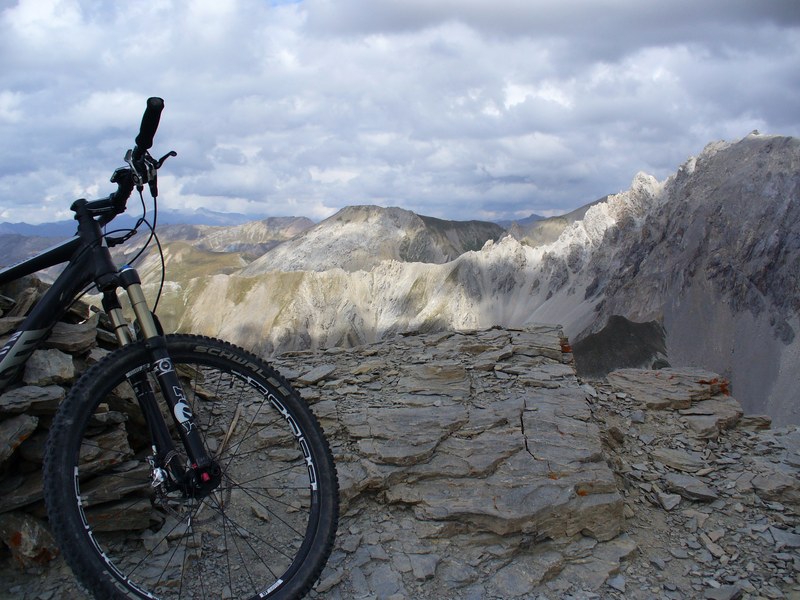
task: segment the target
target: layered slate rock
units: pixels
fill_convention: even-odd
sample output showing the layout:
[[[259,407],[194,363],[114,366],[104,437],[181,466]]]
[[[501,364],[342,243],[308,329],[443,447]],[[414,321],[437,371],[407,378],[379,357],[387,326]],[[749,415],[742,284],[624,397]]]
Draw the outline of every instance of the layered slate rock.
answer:
[[[332,438],[344,506],[340,542],[318,589],[334,597],[350,597],[363,577],[376,597],[438,596],[441,589],[489,590],[504,597],[528,593],[578,562],[596,558],[595,578],[602,582],[636,546],[629,540],[613,551],[623,526],[623,500],[603,456],[600,433],[592,419],[584,388],[577,381],[566,341],[558,327],[537,326],[524,330],[503,329],[422,335],[411,334],[378,344],[345,350],[289,353],[276,361],[281,370],[295,375],[294,380]]]
[[[596,381],[587,386],[594,420],[601,429],[606,457],[617,476],[617,482],[625,500],[626,530],[638,543],[638,552],[629,556],[620,572],[607,579],[598,597],[643,600],[655,597],[679,600],[687,598],[796,598],[800,592],[800,554],[796,550],[800,542],[800,426],[770,427],[770,418],[761,416],[738,417],[738,403],[727,392],[725,379],[695,370],[663,370],[627,370],[609,377],[611,383]],[[663,391],[666,398],[686,397],[691,389],[689,408],[671,409],[650,401],[653,392],[647,381]],[[555,586],[570,574],[566,567],[547,587]],[[707,418],[706,427],[698,426],[697,417]]]
[[[631,369],[621,369],[614,371],[607,376],[607,380],[617,390],[630,394],[648,408],[663,409],[689,409],[693,403],[709,399],[726,391],[729,385],[727,381],[710,371],[694,368],[668,368],[655,370]]]
[[[743,411],[739,402],[730,395],[730,385],[727,380],[712,372],[695,368],[668,368],[659,370],[621,369],[609,373],[607,380],[616,391],[631,396],[645,407],[651,409],[678,410],[690,428],[701,438],[716,438],[722,430],[735,426],[743,416]]]

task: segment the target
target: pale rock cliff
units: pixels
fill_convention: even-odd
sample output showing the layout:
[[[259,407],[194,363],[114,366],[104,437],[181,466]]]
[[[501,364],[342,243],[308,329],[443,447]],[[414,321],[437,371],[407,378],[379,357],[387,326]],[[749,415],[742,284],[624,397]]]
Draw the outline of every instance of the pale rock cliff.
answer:
[[[496,242],[489,239],[479,251],[465,252],[452,261],[441,264],[380,260],[369,270],[347,271],[338,267],[322,271],[268,272],[248,278],[253,263],[238,273],[193,280],[183,296],[192,300],[192,310],[184,313],[179,325],[182,330],[198,329],[231,338],[267,353],[285,350],[369,342],[406,330],[444,330],[546,322],[556,315],[560,322],[570,322],[590,312],[596,302],[584,301],[585,282],[576,279],[597,247],[603,242],[606,229],[622,221],[640,219],[646,207],[655,204],[660,185],[654,178],[639,174],[633,188],[589,209],[584,219],[574,223],[551,245],[533,248],[507,236]],[[266,259],[289,245],[284,245],[267,254]],[[326,253],[322,260],[336,260]],[[366,238],[363,227],[359,236]]]

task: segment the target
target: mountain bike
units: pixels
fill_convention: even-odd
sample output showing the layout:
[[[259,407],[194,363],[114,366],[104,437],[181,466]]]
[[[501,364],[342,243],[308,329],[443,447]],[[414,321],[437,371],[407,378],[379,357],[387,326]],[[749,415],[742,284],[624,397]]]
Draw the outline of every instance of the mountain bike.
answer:
[[[125,156],[126,165],[112,173],[118,190],[101,200],[76,200],[71,207],[77,221],[76,236],[30,259],[0,271],[0,285],[64,262],[65,268],[0,351],[0,390],[15,381],[24,363],[78,297],[95,287],[120,347],[86,370],[61,403],[50,427],[44,460],[44,497],[51,529],[69,566],[83,586],[98,598],[299,598],[310,591],[330,555],[338,522],[338,481],[329,445],[315,416],[287,380],[261,358],[223,341],[189,334],[165,334],[146,300],[137,271],[129,264],[117,268],[109,248],[125,243],[144,224],[151,232],[146,246],[154,239],[157,216],[157,172],[174,151],[157,160],[149,154],[165,102],[159,98],[149,98],[134,146]],[[135,188],[144,206],[143,188],[148,184],[155,212],[152,223],[143,215],[133,229],[109,231],[107,225],[124,211]]]

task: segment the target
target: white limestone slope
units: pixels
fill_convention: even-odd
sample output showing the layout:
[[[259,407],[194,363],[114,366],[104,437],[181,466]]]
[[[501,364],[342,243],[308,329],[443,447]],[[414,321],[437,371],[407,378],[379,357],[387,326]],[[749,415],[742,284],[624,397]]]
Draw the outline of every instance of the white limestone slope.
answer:
[[[229,338],[266,352],[372,341],[397,332],[411,329],[480,328],[498,325],[514,326],[537,321],[571,322],[585,319],[595,303],[583,300],[586,283],[578,276],[595,249],[602,243],[605,232],[623,219],[639,220],[647,207],[657,202],[660,185],[652,177],[638,175],[631,189],[589,209],[584,220],[574,223],[552,244],[532,249],[510,237],[487,242],[480,251],[467,252],[450,262],[438,264],[384,260],[368,270],[269,271],[249,278],[250,266],[237,274],[196,281],[191,291],[193,309],[184,315],[180,327]],[[364,240],[370,238],[367,228],[358,232]]]
[[[479,248],[486,239],[495,239],[503,233],[502,227],[489,223],[444,221],[420,216],[410,211],[394,207],[386,208],[375,206],[351,206],[344,209],[293,239],[267,252],[242,271],[243,276],[253,276],[276,271],[324,271],[339,268],[349,271],[368,270],[385,260],[396,260],[406,262],[444,263],[472,248]]]

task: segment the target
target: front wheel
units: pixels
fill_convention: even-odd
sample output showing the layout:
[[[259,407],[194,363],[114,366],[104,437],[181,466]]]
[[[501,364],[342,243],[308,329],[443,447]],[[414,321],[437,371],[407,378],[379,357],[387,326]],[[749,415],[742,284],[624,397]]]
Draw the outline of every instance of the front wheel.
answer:
[[[211,458],[222,468],[221,481],[214,491],[200,498],[159,483],[150,460],[154,453],[148,430],[129,379],[146,372],[161,406],[163,402],[147,351],[142,343],[129,345],[110,354],[81,377],[60,407],[51,427],[45,459],[45,499],[52,530],[70,567],[82,584],[98,598],[262,598],[285,599],[302,597],[316,581],[332,549],[338,518],[338,484],[330,450],[316,418],[286,380],[259,358],[225,342],[197,336],[168,335],[167,348]],[[165,417],[179,454],[183,450],[172,418]]]

